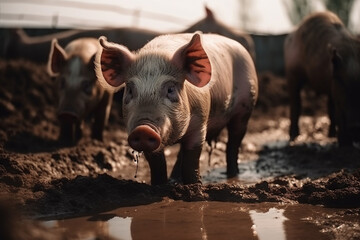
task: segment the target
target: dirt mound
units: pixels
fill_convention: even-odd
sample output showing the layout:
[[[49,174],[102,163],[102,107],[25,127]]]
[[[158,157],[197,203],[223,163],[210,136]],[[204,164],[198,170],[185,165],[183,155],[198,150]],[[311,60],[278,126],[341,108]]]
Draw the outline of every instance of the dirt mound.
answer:
[[[95,176],[77,176],[73,178],[62,178],[51,181],[47,184],[36,184],[31,188],[35,194],[39,194],[39,198],[26,201],[28,213],[37,214],[42,217],[50,216],[79,215],[94,212],[101,212],[121,207],[147,204],[159,201],[164,198],[187,201],[212,201],[249,203],[270,202],[320,204],[329,207],[351,208],[360,207],[360,171],[352,173],[341,171],[325,178],[321,178],[314,181],[310,179],[299,179],[292,177],[278,177],[268,181],[262,181],[250,186],[238,184],[210,184],[172,185],[154,186],[129,180],[117,179],[106,174],[102,174]]]

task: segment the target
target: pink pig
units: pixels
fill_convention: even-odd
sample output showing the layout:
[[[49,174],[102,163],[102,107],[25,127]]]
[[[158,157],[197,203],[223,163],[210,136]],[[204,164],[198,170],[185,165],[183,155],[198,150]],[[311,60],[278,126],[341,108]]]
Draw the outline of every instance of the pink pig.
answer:
[[[125,91],[123,99],[123,112],[128,133],[128,143],[136,151],[143,152],[150,166],[152,185],[167,183],[167,174],[164,147],[177,143],[182,144],[171,177],[186,184],[200,182],[199,169],[199,159],[204,143],[216,138],[222,129],[228,127],[228,140],[226,153],[227,163],[227,175],[231,177],[237,175],[239,171],[237,164],[239,148],[247,128],[247,124],[256,101],[258,92],[257,77],[253,61],[247,50],[240,43],[219,35],[197,33],[193,34],[184,34],[162,35],[152,40],[136,53],[132,53],[124,46],[108,42],[103,36],[99,39],[103,49],[97,53],[95,62],[98,79],[105,88],[116,92],[125,82]]]
[[[97,39],[93,38],[80,38],[70,42],[64,49],[58,44],[56,39],[53,39],[48,62],[48,71],[50,76],[56,78],[57,88],[59,97],[58,112],[58,116],[61,126],[59,139],[69,144],[74,144],[82,137],[82,126],[84,119],[91,117],[94,121],[92,127],[92,137],[99,140],[103,140],[103,131],[109,116],[112,100],[112,92],[107,91],[102,88],[96,78],[94,67],[95,54],[101,47]]]

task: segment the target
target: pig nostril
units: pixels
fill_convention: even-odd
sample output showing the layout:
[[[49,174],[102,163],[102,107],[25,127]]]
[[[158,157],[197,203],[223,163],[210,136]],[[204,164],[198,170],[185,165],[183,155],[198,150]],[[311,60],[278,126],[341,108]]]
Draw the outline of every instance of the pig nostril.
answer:
[[[154,129],[147,125],[141,125],[137,127],[129,134],[128,141],[129,144],[134,150],[139,151],[147,151],[149,152],[154,151],[160,146],[160,142],[161,140],[160,136]]]

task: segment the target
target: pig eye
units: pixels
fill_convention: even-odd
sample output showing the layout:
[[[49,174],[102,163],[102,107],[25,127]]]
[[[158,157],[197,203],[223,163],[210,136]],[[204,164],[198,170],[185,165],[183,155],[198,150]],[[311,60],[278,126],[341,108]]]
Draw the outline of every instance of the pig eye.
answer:
[[[172,82],[171,84],[167,84],[166,87],[166,97],[172,102],[176,102],[180,99],[178,99],[178,95],[176,87]]]
[[[175,87],[174,86],[170,86],[167,91],[168,94],[173,94],[175,91]]]
[[[126,86],[125,97],[124,95],[125,99],[124,97],[124,103],[127,104],[132,100],[134,96],[134,92],[133,88],[130,84]]]
[[[83,81],[81,85],[83,92],[89,95],[91,95],[93,88],[93,83],[90,81]]]

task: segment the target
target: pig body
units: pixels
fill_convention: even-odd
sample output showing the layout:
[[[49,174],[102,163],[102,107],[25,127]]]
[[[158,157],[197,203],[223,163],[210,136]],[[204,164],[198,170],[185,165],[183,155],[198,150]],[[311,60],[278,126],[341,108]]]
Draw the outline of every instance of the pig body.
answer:
[[[48,63],[48,71],[51,76],[56,78],[58,90],[59,103],[58,106],[58,116],[61,126],[60,134],[59,138],[67,143],[74,144],[82,135],[82,126],[84,118],[92,117],[93,121],[92,132],[92,137],[99,140],[103,140],[103,131],[108,119],[112,100],[112,93],[103,89],[97,80],[94,68],[94,61],[96,52],[101,48],[97,39],[93,38],[80,38],[69,43],[64,49],[58,44],[56,39],[53,40]]]
[[[199,21],[195,23],[183,31],[185,33],[191,33],[197,31],[201,31],[204,33],[215,33],[232,39],[241,43],[250,54],[254,61],[256,56],[255,49],[255,45],[253,40],[250,35],[243,32],[235,31],[221,22],[216,18],[211,10],[207,7],[205,7],[206,17]]]
[[[360,42],[349,33],[339,18],[334,14],[330,12],[324,12],[315,14],[305,19],[295,32],[291,33],[286,39],[284,48],[286,75],[289,87],[291,117],[290,138],[294,139],[299,133],[298,121],[301,107],[300,91],[305,84],[309,85],[313,89],[328,96],[328,108],[330,121],[329,136],[335,136],[337,126],[337,134],[339,145],[347,145],[360,140]]]
[[[155,38],[136,53],[132,53],[123,46],[107,42],[104,37],[99,39],[104,49],[97,55],[96,66],[96,71],[103,86],[115,90],[126,83],[123,101],[123,112],[129,136],[128,141],[130,146],[137,151],[143,151],[150,166],[152,184],[161,184],[167,181],[166,165],[163,147],[180,142],[181,146],[171,177],[180,180],[185,184],[199,182],[199,159],[203,143],[207,140],[215,139],[223,128],[227,126],[229,134],[227,146],[227,173],[229,177],[238,174],[237,158],[240,145],[246,131],[247,123],[257,98],[257,78],[255,69],[252,59],[244,47],[236,41],[218,35],[194,33],[196,34],[185,34],[165,35]]]

